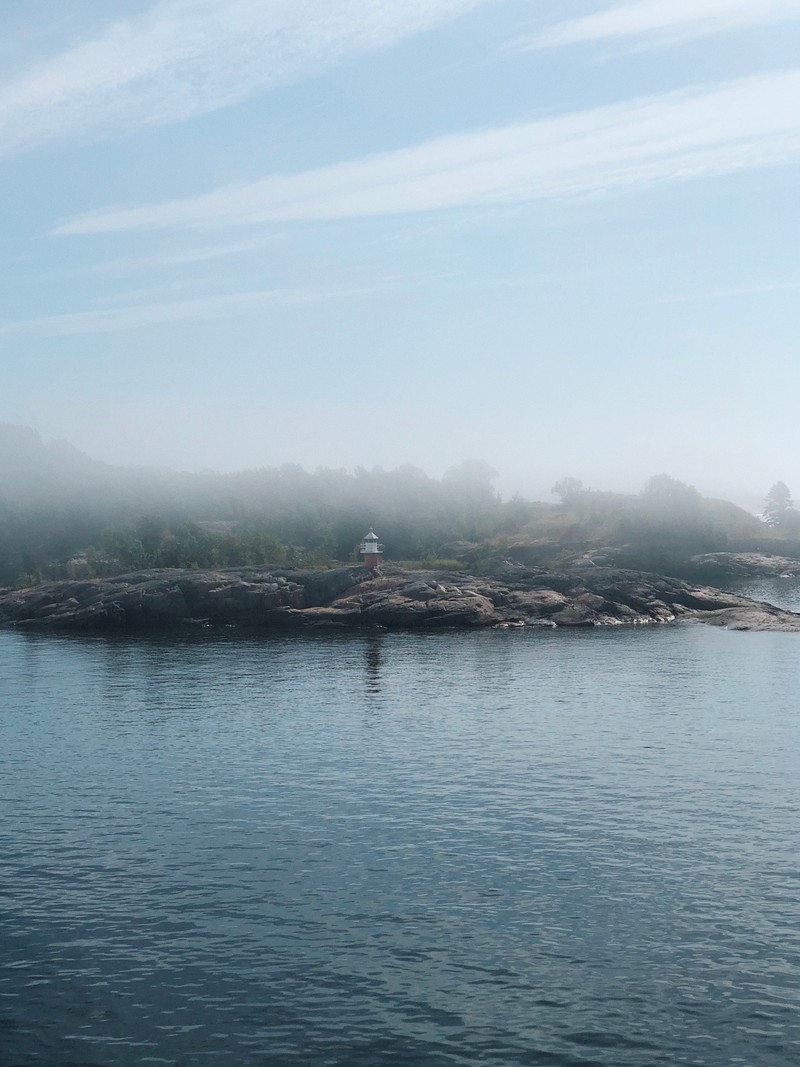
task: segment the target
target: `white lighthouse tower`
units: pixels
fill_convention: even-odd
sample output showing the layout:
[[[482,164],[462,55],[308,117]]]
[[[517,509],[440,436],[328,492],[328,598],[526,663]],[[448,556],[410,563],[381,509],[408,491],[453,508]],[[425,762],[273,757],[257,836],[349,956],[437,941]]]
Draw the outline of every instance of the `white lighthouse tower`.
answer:
[[[383,552],[383,545],[379,543],[378,537],[371,528],[364,538],[359,547],[359,553],[361,554],[364,566],[372,570],[377,570],[380,563],[380,558]]]

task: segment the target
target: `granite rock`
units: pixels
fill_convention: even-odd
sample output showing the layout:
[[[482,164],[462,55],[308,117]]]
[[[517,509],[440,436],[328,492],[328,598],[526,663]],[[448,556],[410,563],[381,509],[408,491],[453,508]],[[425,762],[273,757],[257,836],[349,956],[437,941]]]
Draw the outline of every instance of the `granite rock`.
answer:
[[[518,566],[497,575],[481,576],[430,571],[407,571],[389,565],[377,573],[358,566],[322,571],[280,570],[253,568],[219,571],[147,571],[110,578],[56,582],[30,589],[0,592],[0,624],[39,629],[129,630],[167,628],[185,624],[255,627],[365,626],[393,628],[473,628],[499,626],[543,625],[562,628],[655,624],[695,620],[735,629],[800,631],[800,615],[713,588],[654,574],[591,565],[556,574]]]

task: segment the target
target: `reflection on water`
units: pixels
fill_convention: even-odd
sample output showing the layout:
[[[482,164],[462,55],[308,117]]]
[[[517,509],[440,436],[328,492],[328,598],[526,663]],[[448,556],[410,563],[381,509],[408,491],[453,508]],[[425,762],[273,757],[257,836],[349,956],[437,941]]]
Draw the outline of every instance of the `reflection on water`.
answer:
[[[800,1039],[800,800],[799,638],[793,634],[740,634],[691,626],[573,633],[515,631],[246,639],[197,635],[168,639],[79,639],[0,633],[0,1063],[4,1067],[84,1067],[414,1064],[428,1067],[531,1064],[638,1067],[659,1063],[785,1067],[796,1060]]]
[[[372,637],[367,640],[365,651],[366,692],[374,696],[381,693],[382,637]]]

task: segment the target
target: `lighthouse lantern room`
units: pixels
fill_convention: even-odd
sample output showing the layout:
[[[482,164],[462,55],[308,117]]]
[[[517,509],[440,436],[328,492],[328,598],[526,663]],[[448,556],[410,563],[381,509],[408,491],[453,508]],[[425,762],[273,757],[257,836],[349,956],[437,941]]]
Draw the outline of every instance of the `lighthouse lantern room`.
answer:
[[[359,550],[365,567],[374,570],[378,569],[380,562],[380,558],[383,552],[383,547],[373,529],[370,529],[360,545]]]

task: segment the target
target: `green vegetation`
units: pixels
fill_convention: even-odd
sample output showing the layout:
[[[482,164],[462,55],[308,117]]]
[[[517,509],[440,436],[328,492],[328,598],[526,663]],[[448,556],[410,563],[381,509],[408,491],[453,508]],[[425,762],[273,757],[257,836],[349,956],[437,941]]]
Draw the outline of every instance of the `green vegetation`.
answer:
[[[617,565],[680,574],[683,563],[694,554],[720,551],[773,551],[800,557],[800,521],[786,486],[778,482],[767,495],[764,522],[728,502],[703,498],[695,489],[664,474],[651,478],[638,495],[593,491],[576,478],[565,477],[553,487],[559,504],[529,502],[517,496],[504,503],[493,488],[494,471],[479,460],[467,461],[435,480],[417,468],[339,470],[319,469],[312,474],[294,465],[224,475],[121,469],[97,463],[64,444],[44,445],[32,431],[0,425],[0,585],[32,585],[45,578],[102,576],[147,568],[219,568],[256,565],[319,566],[358,561],[356,546],[371,524],[386,544],[386,559],[416,562],[421,567],[481,569],[503,556],[554,567],[583,553],[602,552]]]
[[[662,473],[650,479],[638,495],[592,491],[575,479],[563,479],[552,490],[562,498],[561,507],[538,506],[542,509],[517,535],[517,542],[528,547],[515,553],[530,562],[541,561],[552,566],[582,550],[591,557],[600,550],[603,561],[619,566],[680,576],[687,571],[686,563],[695,555],[726,551],[772,552],[800,556],[800,542],[793,546],[780,540],[780,532],[767,526],[759,519],[728,501],[704,498],[695,488]]]
[[[98,464],[65,445],[44,445],[32,431],[0,425],[0,583],[29,585],[44,577],[98,576],[151,567],[227,567],[265,564],[323,566],[334,560],[356,562],[356,546],[372,524],[389,543],[389,557],[417,560],[441,556],[441,546],[454,540],[475,543],[493,538],[504,525],[508,506],[501,503],[491,484],[496,472],[479,461],[467,461],[436,481],[414,467],[354,471],[320,469],[312,474],[295,465],[225,475],[129,470]]]

